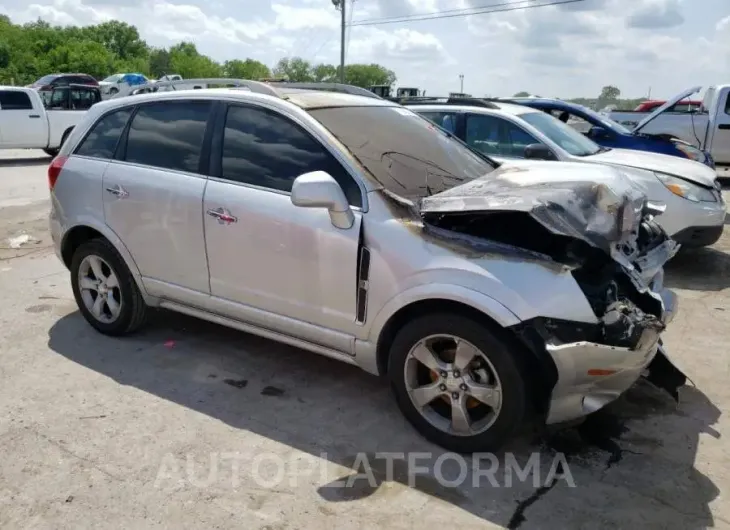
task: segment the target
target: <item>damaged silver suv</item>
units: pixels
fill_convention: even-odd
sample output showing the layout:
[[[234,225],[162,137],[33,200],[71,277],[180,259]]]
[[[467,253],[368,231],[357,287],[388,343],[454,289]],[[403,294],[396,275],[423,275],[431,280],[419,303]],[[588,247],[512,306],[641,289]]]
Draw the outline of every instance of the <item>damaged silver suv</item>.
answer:
[[[627,390],[648,368],[651,379],[673,391],[685,380],[665,357],[659,337],[677,309],[674,295],[663,287],[663,265],[677,249],[655,222],[643,195],[615,168],[552,162],[522,161],[498,165],[405,108],[374,98],[273,87],[251,82],[247,89],[209,89],[141,95],[101,102],[88,111],[49,168],[52,208],[49,220],[57,254],[68,268],[75,298],[85,319],[102,334],[124,335],[142,326],[148,307],[166,308],[290,344],[355,365],[389,379],[399,407],[416,429],[431,441],[458,452],[494,450],[503,445],[530,415],[552,423],[580,417],[601,408]]]

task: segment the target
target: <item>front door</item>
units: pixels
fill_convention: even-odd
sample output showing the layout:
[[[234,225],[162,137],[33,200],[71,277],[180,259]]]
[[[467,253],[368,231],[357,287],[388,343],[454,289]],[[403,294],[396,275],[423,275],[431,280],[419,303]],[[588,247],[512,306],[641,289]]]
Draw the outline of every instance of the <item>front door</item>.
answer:
[[[324,146],[301,126],[279,113],[256,106],[230,105],[222,124],[222,142],[212,142],[221,149],[212,153],[211,176],[205,192],[203,208],[211,293],[233,317],[269,328],[281,327],[283,319],[291,319],[286,331],[292,335],[305,328],[325,330],[320,345],[346,349],[346,340],[328,343],[326,329],[353,334],[356,326],[356,280],[362,197],[355,181]],[[355,224],[346,230],[333,227],[327,210],[295,207],[290,200],[291,185],[298,175],[317,170],[326,171],[339,182],[355,211]],[[299,336],[318,343],[317,336]]]
[[[39,106],[39,98],[33,98],[36,100],[35,107],[28,93],[23,90],[3,89],[0,93],[0,139],[2,148],[43,148],[47,146],[48,138],[48,122],[44,115],[44,109]]]
[[[146,288],[151,294],[200,306],[209,295],[207,266],[203,231],[202,210],[203,193],[207,181],[200,168],[201,153],[212,102],[201,100],[177,100],[142,104],[132,118],[127,137],[123,139],[115,160],[109,164],[103,178],[104,209],[106,222],[125,244],[132,255],[140,271]]]

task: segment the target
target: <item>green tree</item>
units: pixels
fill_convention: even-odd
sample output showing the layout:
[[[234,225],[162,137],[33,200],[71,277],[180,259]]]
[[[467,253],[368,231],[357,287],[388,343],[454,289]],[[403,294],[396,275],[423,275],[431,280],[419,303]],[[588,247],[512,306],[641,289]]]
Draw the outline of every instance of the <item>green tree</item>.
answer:
[[[266,65],[256,60],[249,59],[237,60],[226,61],[223,66],[223,74],[225,77],[242,79],[257,80],[271,77],[271,71]]]
[[[56,67],[57,71],[76,72],[81,72],[86,73],[97,78],[104,78],[113,67],[114,59],[112,54],[102,45],[96,42],[90,41],[72,41],[67,44],[54,48],[49,54],[49,60]]]
[[[318,64],[312,68],[311,72],[313,81],[318,82],[334,82],[338,81],[338,68],[332,65],[326,64]]]
[[[284,77],[293,82],[306,82],[313,81],[312,68],[311,63],[299,57],[286,57],[281,59],[273,69],[273,75],[276,77]]]
[[[150,50],[148,61],[148,65],[149,73],[156,79],[173,72],[171,71],[170,55],[169,51],[163,48],[154,48]]]
[[[515,93],[513,97],[529,97],[530,95],[529,93],[524,91],[520,91],[520,92]]]
[[[170,48],[170,66],[174,73],[179,74],[184,78],[193,78],[222,77],[222,66],[206,56],[199,54],[195,45],[190,42],[182,42]]]
[[[148,46],[141,38],[136,27],[130,25],[120,21],[113,20],[93,26],[86,27],[83,30],[87,38],[101,44],[110,52],[123,61],[138,58],[146,57],[148,54]]]
[[[621,94],[621,92],[617,87],[609,85],[610,86],[604,86],[598,99],[608,102],[618,100]]]
[[[380,65],[374,64],[351,64],[345,66],[345,83],[365,88],[375,85],[390,85],[394,84],[396,80],[396,76],[394,72]]]

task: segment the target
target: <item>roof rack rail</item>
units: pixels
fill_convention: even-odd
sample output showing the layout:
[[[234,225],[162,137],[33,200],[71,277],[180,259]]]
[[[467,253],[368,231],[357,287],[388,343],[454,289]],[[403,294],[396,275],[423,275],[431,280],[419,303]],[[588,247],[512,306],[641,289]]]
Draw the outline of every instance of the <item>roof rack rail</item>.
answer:
[[[437,103],[438,104],[454,105],[473,106],[477,106],[485,108],[498,109],[499,107],[493,103],[491,99],[487,98],[463,97],[437,96],[420,96],[416,97],[393,97],[389,99],[402,105],[425,105]]]
[[[339,83],[321,82],[303,82],[277,81],[266,81],[267,84],[274,86],[282,86],[290,88],[306,90],[335,92],[356,95],[378,99],[382,99],[381,97],[369,90],[361,87]]]
[[[195,78],[170,81],[168,80],[151,82],[140,85],[127,86],[109,99],[134,95],[164,91],[170,91],[190,89],[191,84],[193,89],[200,89],[207,88],[211,85],[216,85],[228,88],[238,88],[250,90],[252,92],[280,97],[279,94],[272,85],[263,82],[243,79],[225,78]]]

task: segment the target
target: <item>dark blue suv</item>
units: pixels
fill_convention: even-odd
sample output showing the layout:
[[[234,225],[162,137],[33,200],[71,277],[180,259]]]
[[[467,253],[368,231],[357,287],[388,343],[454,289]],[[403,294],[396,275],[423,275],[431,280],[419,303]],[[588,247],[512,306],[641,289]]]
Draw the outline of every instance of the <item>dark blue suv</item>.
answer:
[[[673,138],[661,135],[652,135],[630,130],[606,116],[580,105],[556,99],[538,98],[502,98],[501,101],[509,102],[527,106],[544,111],[565,122],[569,122],[578,130],[600,145],[605,147],[647,151],[695,160],[715,169],[715,164],[710,154],[677,138]]]

